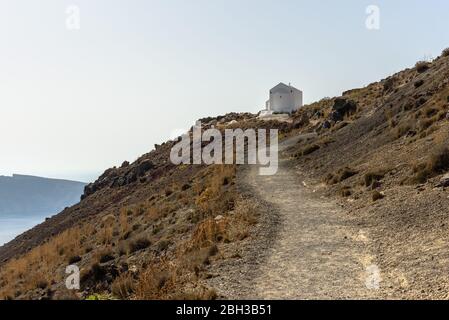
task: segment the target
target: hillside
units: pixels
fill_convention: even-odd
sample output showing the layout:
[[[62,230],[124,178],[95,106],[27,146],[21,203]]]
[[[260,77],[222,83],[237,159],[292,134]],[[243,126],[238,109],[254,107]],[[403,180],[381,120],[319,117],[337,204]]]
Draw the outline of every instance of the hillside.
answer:
[[[85,183],[73,181],[45,178],[15,174],[12,176],[0,176],[0,215],[7,215],[11,216],[18,215],[43,214],[53,215],[59,212],[66,207],[74,204],[78,202],[83,191]]]
[[[176,141],[167,141],[133,163],[124,162],[121,166],[109,169],[94,183],[86,186],[81,203],[69,208],[0,249],[0,296],[13,299],[111,298],[130,299],[208,299],[232,297],[241,288],[266,288],[267,282],[253,274],[271,265],[287,262],[275,257],[280,252],[302,251],[300,242],[291,241],[292,236],[301,237],[300,230],[285,230],[285,223],[295,220],[294,208],[312,210],[326,205],[325,219],[339,218],[349,230],[364,230],[359,234],[332,233],[325,225],[320,228],[336,243],[348,240],[348,245],[361,242],[372,255],[370,262],[380,267],[383,281],[381,295],[388,298],[447,298],[449,283],[447,268],[449,237],[449,195],[446,189],[449,183],[443,176],[449,169],[449,153],[447,148],[449,99],[449,50],[432,62],[420,62],[415,66],[364,88],[347,91],[340,97],[324,99],[300,109],[288,123],[261,122],[252,114],[231,114],[221,117],[202,119],[205,128],[213,125],[222,130],[226,128],[280,128],[283,141],[298,140],[282,152],[285,179],[292,188],[305,188],[282,193],[282,179],[275,180],[273,193],[287,197],[284,207],[263,193],[266,199],[257,196],[258,182],[248,188],[247,166],[172,165],[169,160],[169,152]],[[82,290],[75,292],[64,289],[65,266],[76,263],[81,269]],[[301,201],[299,195],[316,202],[295,206],[294,201]],[[308,232],[315,237],[314,225],[306,225]],[[289,238],[280,246],[277,236]],[[344,257],[345,251],[336,247],[336,251]],[[315,253],[306,252],[313,259],[317,259]],[[339,281],[346,283],[348,278],[340,277]],[[333,252],[325,252],[326,257],[332,257]]]
[[[224,259],[216,246],[220,244],[230,249],[221,248],[220,252],[237,249],[237,243],[248,237],[248,231],[256,220],[255,204],[236,191],[236,166],[173,165],[168,157],[175,141],[168,141],[131,163],[125,161],[121,166],[108,169],[93,183],[86,186],[80,203],[64,210],[59,214],[0,248],[0,294],[4,297],[21,299],[36,298],[85,298],[93,294],[127,298],[211,298],[217,294],[203,283],[208,276],[206,268],[212,259]],[[230,114],[222,117],[201,119],[207,128],[213,125],[224,130],[232,120],[244,122],[249,126],[270,125],[256,120],[252,114]],[[82,291],[76,295],[64,289],[65,267],[69,264],[78,264],[82,274]]]
[[[432,62],[418,62],[414,68],[410,68],[364,88],[347,91],[339,98],[325,99],[306,107],[297,115],[298,119],[308,119],[301,131],[317,131],[317,137],[302,140],[288,151],[297,173],[311,190],[327,198],[336,197],[337,202],[360,227],[366,229],[363,238],[371,239],[368,244],[376,258],[373,262],[382,270],[383,281],[388,284],[386,297],[405,298],[448,298],[449,286],[446,262],[449,258],[449,234],[447,228],[449,224],[449,195],[447,190],[449,165],[448,137],[449,133],[449,50],[445,50],[441,56]]]

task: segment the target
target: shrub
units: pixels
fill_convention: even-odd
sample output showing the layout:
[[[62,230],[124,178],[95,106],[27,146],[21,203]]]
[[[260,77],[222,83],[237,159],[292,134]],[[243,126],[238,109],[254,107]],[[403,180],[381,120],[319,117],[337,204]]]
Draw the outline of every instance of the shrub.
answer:
[[[343,181],[357,174],[358,172],[349,168],[345,168],[341,171],[340,176],[340,180],[338,181]]]
[[[449,48],[447,48],[443,50],[442,55],[444,57],[449,56]]]
[[[415,102],[415,107],[418,108],[425,104],[427,102],[427,98],[426,98],[422,96],[423,97],[418,98]]]
[[[129,247],[130,253],[135,253],[133,252],[139,251],[145,249],[151,245],[151,242],[145,237],[139,237],[141,238],[134,239],[134,240],[130,242]]]
[[[169,264],[167,261],[163,260],[159,263],[150,265],[148,268],[141,273],[137,282],[135,290],[136,295],[136,299],[143,300],[170,299],[172,293],[178,290],[181,291],[181,288],[176,288],[182,284],[177,282],[176,272],[185,273],[185,270],[176,270],[177,265]]]
[[[187,183],[185,184],[181,187],[182,192],[183,191],[185,191],[191,188],[191,185],[189,183]]]
[[[99,264],[98,263],[94,263],[89,269],[82,272],[81,277],[81,282],[84,283],[90,280],[94,282],[98,282],[102,280],[105,276],[107,272],[106,269]]]
[[[432,153],[427,162],[427,166],[430,171],[434,173],[441,173],[449,169],[449,149],[446,147],[444,147],[439,149]]]
[[[114,256],[109,252],[105,252],[101,254],[99,258],[99,262],[101,263],[105,263],[110,261],[114,259]]]
[[[395,84],[397,78],[391,77],[384,81],[383,88],[384,92],[388,92],[392,90]]]
[[[411,183],[425,183],[427,180],[430,174],[426,168],[425,165],[414,168],[414,170],[415,171],[416,171],[413,177],[407,180],[406,181],[406,182]]]
[[[375,202],[376,201],[384,198],[384,195],[381,193],[375,190],[374,192],[373,190],[372,196],[372,200]]]
[[[42,289],[42,290],[47,288],[48,286],[48,282],[45,280],[39,280],[36,284],[36,288]]]
[[[426,109],[425,107],[424,113],[426,117],[432,117],[434,115],[438,112],[438,109],[433,107],[427,107]]]
[[[414,82],[414,87],[417,88],[421,87],[424,83],[424,80],[421,79]]]
[[[76,255],[77,256],[73,256],[69,258],[68,263],[71,265],[79,262],[83,259],[80,256]]]
[[[308,155],[320,149],[320,146],[316,144],[310,144],[300,151],[300,155],[303,156]]]
[[[372,172],[367,172],[364,177],[365,186],[368,187],[372,185],[374,181],[379,181],[383,179],[385,175],[385,173],[380,171],[370,171]]]
[[[419,131],[423,131],[430,127],[433,123],[433,118],[431,119],[423,119],[419,120],[418,125]]]
[[[449,169],[449,149],[446,147],[440,147],[433,152],[428,158],[426,162],[420,163],[413,168],[414,176],[407,181],[410,183],[424,183],[430,178],[436,175],[444,172]]]
[[[209,218],[200,223],[196,228],[193,233],[192,237],[190,241],[190,248],[201,248],[213,245],[218,242],[221,242],[228,238],[227,235],[227,220],[223,219],[222,221],[218,222],[211,218]]]
[[[164,227],[160,224],[156,224],[158,225],[153,225],[152,228],[152,234],[155,235],[159,233],[163,228]]]
[[[340,195],[343,197],[348,197],[352,194],[351,189],[349,186],[344,186],[342,187],[341,187],[340,191]]]
[[[326,183],[331,184],[335,184],[343,181],[359,173],[358,172],[358,171],[346,167],[342,169],[339,169],[336,173],[332,174],[333,173],[328,174],[326,178],[325,179]]]
[[[129,298],[130,295],[134,293],[135,288],[135,284],[133,278],[128,274],[122,274],[113,281],[111,288],[112,294],[116,297],[123,300]]]
[[[415,120],[413,119],[408,119],[405,121],[400,123],[395,129],[394,134],[396,138],[399,138],[410,132],[412,132],[415,128]]]
[[[415,67],[418,72],[418,73],[422,73],[426,71],[430,68],[430,63],[425,61],[420,61],[415,64]]]
[[[157,250],[158,252],[162,252],[166,250],[167,250],[171,243],[170,241],[166,240],[161,240],[157,245]]]

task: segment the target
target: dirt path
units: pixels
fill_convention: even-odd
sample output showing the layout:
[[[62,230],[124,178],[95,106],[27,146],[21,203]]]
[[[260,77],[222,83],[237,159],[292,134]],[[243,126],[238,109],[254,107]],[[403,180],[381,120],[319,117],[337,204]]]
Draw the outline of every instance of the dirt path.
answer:
[[[243,249],[244,253],[241,260],[230,265],[222,265],[227,275],[214,281],[225,295],[231,298],[277,299],[366,299],[375,298],[379,292],[376,288],[376,272],[375,259],[368,251],[369,236],[347,215],[335,204],[317,196],[313,191],[305,187],[288,160],[280,158],[278,174],[271,176],[260,176],[256,167],[246,170],[242,179],[254,197],[267,204],[267,209],[261,218],[259,233],[260,241]],[[298,138],[288,140],[281,145],[281,150],[296,142]],[[367,281],[372,284],[367,287]]]

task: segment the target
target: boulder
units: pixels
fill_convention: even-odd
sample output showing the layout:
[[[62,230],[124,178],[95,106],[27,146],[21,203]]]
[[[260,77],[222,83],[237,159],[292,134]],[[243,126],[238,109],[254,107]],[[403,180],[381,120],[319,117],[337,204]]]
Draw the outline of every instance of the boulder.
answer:
[[[330,120],[334,122],[342,121],[343,119],[343,115],[337,111],[333,111],[333,113],[332,111],[329,117]]]
[[[447,173],[442,177],[441,178],[437,186],[437,187],[441,187],[446,188],[444,187],[449,187],[449,173]]]
[[[138,176],[142,176],[148,171],[154,168],[155,167],[152,161],[151,161],[147,159],[147,160],[142,161],[138,166],[137,169],[137,174]]]
[[[93,183],[91,183],[87,185],[84,188],[84,192],[83,196],[86,197],[96,192],[97,190],[97,186]]]
[[[129,166],[131,164],[127,161],[124,161],[121,166],[121,168],[125,168]]]
[[[331,127],[331,123],[327,120],[323,122],[322,127],[324,129],[329,129]]]
[[[117,177],[112,186],[114,187],[118,187],[126,185],[126,177],[122,177],[124,176],[120,177]]]
[[[422,79],[415,81],[414,86],[416,87],[414,88],[418,88],[420,87],[424,84],[424,80]]]
[[[352,100],[346,99],[348,98],[344,98],[340,97],[342,98],[336,98],[334,102],[333,109],[333,110],[337,112],[343,116],[357,111],[357,104]]]
[[[137,181],[137,174],[136,170],[131,170],[126,176],[126,183],[124,184],[130,184],[136,181]]]

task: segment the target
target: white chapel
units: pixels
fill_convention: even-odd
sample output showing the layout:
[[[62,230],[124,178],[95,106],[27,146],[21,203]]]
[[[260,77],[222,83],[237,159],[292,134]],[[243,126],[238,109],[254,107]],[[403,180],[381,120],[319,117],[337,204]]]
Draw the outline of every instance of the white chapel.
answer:
[[[279,84],[272,88],[269,93],[269,100],[266,101],[266,109],[261,112],[265,115],[279,113],[290,113],[295,111],[303,106],[303,92],[300,90],[290,85],[291,84],[287,85],[283,83],[279,83]]]

